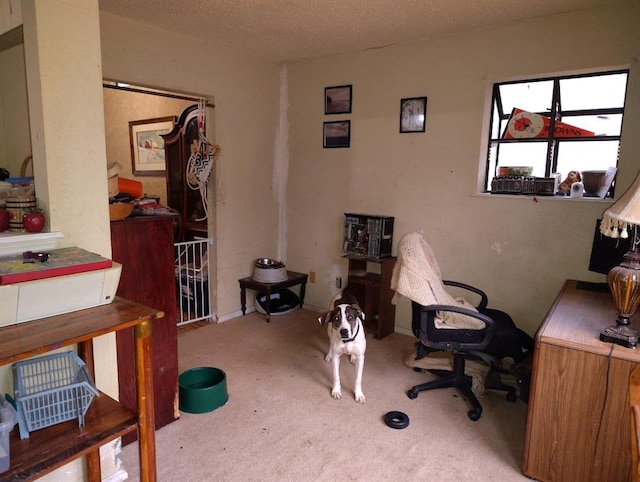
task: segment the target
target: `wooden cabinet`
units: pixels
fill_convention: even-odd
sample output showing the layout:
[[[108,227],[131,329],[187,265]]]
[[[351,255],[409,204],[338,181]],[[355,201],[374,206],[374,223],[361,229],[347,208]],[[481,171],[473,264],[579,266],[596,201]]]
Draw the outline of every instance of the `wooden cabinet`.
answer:
[[[640,354],[637,350],[599,341],[599,334],[602,329],[615,323],[616,313],[609,293],[590,289],[588,284],[570,280],[565,284],[536,335],[531,390],[528,411],[523,472],[529,477],[543,481],[580,482],[627,481],[630,465],[630,413],[628,403],[628,388],[630,371],[640,362]],[[638,329],[638,320],[635,316],[631,325]]]
[[[79,427],[76,419],[31,432],[28,439],[21,440],[18,429],[14,429],[10,437],[10,468],[0,475],[0,481],[34,480],[82,456],[87,456],[87,481],[96,482],[101,481],[99,447],[120,437],[138,431],[140,439],[139,449],[141,476],[142,481],[156,481],[155,438],[153,423],[153,391],[149,355],[151,351],[150,336],[157,319],[163,316],[161,312],[117,297],[111,304],[7,326],[0,328],[0,365],[6,365],[54,350],[77,344],[79,353],[93,374],[93,360],[92,339],[110,332],[134,328],[136,357],[134,381],[139,388],[139,411],[131,411],[102,392],[94,398],[86,414],[84,427]]]
[[[198,105],[193,105],[184,110],[171,132],[162,136],[165,142],[167,201],[168,206],[176,210],[180,215],[182,223],[179,230],[178,241],[191,240],[196,236],[207,237],[207,224],[204,207],[199,190],[194,190],[188,187],[186,180],[186,170],[188,161],[194,148],[198,148],[199,135],[198,124]]]
[[[394,332],[395,320],[395,307],[391,302],[394,292],[390,287],[392,271],[396,261],[396,257],[373,259],[346,256],[349,260],[348,287],[349,291],[355,295],[366,316],[364,325],[366,331],[374,334],[376,338],[381,339]],[[379,265],[379,270],[369,270],[369,263]]]
[[[178,387],[177,338],[177,299],[174,269],[174,227],[177,216],[141,216],[111,222],[112,260],[122,264],[122,272],[118,288],[117,295],[148,306],[153,306],[164,312],[165,316],[154,324],[153,343],[153,360],[156,428],[166,425],[179,417],[177,406]],[[134,339],[132,330],[124,330],[116,333],[120,401],[128,408],[135,409],[137,400],[134,379]],[[133,441],[134,437],[124,437],[125,444]]]

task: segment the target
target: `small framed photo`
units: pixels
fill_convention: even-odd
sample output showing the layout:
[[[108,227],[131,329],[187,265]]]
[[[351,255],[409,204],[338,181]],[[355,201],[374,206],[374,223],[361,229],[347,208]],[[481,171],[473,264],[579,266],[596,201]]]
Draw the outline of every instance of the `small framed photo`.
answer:
[[[344,121],[324,122],[323,129],[323,148],[346,148],[350,147],[350,120]]]
[[[403,98],[400,102],[400,133],[425,132],[427,101],[427,97],[415,97],[413,98]]]
[[[166,169],[165,148],[163,139],[161,135],[172,131],[175,121],[174,116],[134,121],[129,122],[130,141],[132,161],[132,173],[137,176],[164,176]]]
[[[346,114],[352,112],[352,85],[343,85],[341,86],[325,87],[325,115],[338,114]]]

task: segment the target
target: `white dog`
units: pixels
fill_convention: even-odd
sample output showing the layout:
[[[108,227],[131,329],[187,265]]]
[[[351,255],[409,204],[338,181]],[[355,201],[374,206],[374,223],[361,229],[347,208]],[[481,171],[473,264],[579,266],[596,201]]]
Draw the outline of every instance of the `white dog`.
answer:
[[[346,354],[350,356],[350,362],[356,365],[356,376],[354,392],[355,400],[360,403],[365,403],[365,398],[361,386],[366,346],[366,340],[363,323],[365,317],[355,297],[344,291],[334,297],[329,310],[317,319],[322,324],[326,324],[330,343],[329,350],[325,358],[326,362],[331,360],[333,372],[333,383],[331,394],[334,399],[340,399],[342,395],[339,369],[341,355]]]

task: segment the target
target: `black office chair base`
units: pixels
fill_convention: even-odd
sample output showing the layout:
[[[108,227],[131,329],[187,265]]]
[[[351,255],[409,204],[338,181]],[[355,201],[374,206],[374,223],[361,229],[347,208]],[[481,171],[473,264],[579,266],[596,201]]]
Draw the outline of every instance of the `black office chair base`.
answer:
[[[509,385],[503,384],[500,375],[502,373],[507,373],[505,370],[494,368],[489,371],[485,380],[485,389],[497,390],[506,392],[506,400],[510,402],[517,402],[517,397],[516,388]]]
[[[417,398],[419,392],[422,391],[441,388],[455,388],[459,390],[471,405],[472,409],[467,412],[468,418],[473,421],[479,420],[483,410],[481,405],[471,388],[471,377],[464,374],[465,360],[461,354],[454,355],[454,367],[453,371],[436,370],[432,371],[441,378],[412,387],[407,393],[408,398],[413,399]]]

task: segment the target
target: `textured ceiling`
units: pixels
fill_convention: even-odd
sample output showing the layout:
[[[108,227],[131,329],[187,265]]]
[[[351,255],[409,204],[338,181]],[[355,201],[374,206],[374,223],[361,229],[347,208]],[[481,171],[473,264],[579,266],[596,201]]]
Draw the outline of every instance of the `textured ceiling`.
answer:
[[[260,58],[279,62],[382,47],[393,44],[445,35],[468,29],[522,19],[540,17],[612,4],[631,3],[638,0],[98,0],[101,11],[197,38],[204,41],[240,50]]]

